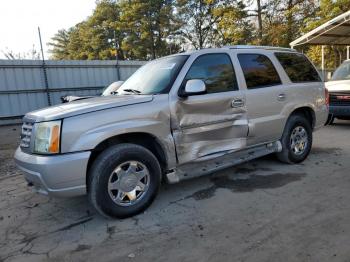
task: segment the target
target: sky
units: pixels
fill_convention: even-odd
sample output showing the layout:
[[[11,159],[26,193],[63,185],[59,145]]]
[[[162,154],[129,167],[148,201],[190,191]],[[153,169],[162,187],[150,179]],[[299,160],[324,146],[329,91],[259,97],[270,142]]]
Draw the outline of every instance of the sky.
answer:
[[[38,35],[38,25],[40,27],[46,59],[49,57],[47,44],[57,31],[63,28],[67,29],[81,21],[91,14],[95,6],[95,0],[0,0],[0,59],[5,58],[1,50],[10,50],[16,53],[25,53],[32,49],[34,44],[35,49],[40,50],[40,45]]]

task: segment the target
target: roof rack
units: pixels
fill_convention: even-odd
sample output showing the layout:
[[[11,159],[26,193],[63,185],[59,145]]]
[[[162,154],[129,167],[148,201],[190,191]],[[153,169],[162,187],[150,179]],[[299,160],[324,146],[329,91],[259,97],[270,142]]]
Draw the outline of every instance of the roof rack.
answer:
[[[287,51],[291,51],[296,52],[297,50],[289,48],[280,47],[268,46],[264,46],[246,45],[234,45],[230,46],[225,46],[221,48],[238,49],[257,49],[274,50]]]

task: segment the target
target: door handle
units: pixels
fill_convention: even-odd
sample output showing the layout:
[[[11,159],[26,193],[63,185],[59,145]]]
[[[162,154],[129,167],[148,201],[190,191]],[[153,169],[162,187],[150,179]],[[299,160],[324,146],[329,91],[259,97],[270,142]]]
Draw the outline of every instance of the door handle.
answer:
[[[286,95],[283,93],[282,93],[278,95],[277,100],[282,101],[284,101],[286,99]]]
[[[234,99],[231,103],[231,107],[234,108],[243,107],[245,103],[244,104],[244,100],[240,98],[238,98]]]

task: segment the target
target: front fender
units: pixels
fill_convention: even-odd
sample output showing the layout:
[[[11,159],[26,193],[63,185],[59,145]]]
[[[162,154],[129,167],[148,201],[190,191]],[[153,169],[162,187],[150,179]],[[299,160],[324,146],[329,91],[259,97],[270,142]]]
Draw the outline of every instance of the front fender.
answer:
[[[170,129],[170,121],[167,97],[158,97],[154,103],[141,104],[137,105],[132,105],[115,109],[104,110],[65,119],[64,118],[63,124],[61,142],[61,149],[62,153],[93,150],[99,144],[109,138],[124,134],[135,133],[145,133],[155,137],[166,153],[166,157],[169,161],[168,166],[172,166],[173,162],[176,161],[174,141]]]
[[[159,132],[154,132],[155,130],[159,130],[159,128],[162,128],[160,123],[158,121],[146,120],[127,120],[119,122],[97,127],[82,133],[79,137],[70,148],[69,151],[81,151],[94,149],[97,145],[109,138],[120,135],[130,133],[146,133],[158,138]]]

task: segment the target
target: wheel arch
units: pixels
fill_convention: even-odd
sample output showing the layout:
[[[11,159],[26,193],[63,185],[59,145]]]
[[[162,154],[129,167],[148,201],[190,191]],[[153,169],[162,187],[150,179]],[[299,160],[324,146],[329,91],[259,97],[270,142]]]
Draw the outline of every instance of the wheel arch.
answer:
[[[88,182],[89,176],[89,171],[93,163],[98,156],[106,149],[111,146],[123,143],[130,143],[142,146],[146,148],[152,152],[158,160],[163,174],[168,168],[168,161],[166,151],[164,147],[160,141],[153,135],[148,133],[140,132],[135,132],[131,133],[128,133],[116,135],[108,138],[100,142],[95,148],[91,150],[91,154],[88,162],[86,180],[88,186]]]
[[[313,108],[308,106],[305,106],[294,109],[292,112],[291,112],[288,118],[288,119],[293,115],[301,115],[305,117],[309,122],[312,128],[313,129],[314,129],[316,121],[316,116],[315,112]]]

